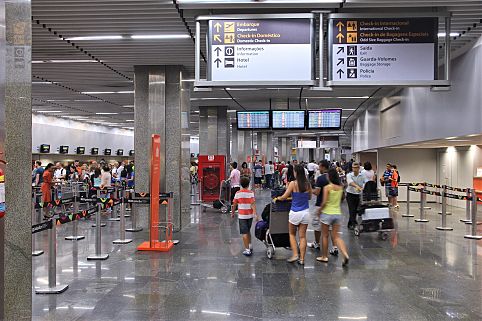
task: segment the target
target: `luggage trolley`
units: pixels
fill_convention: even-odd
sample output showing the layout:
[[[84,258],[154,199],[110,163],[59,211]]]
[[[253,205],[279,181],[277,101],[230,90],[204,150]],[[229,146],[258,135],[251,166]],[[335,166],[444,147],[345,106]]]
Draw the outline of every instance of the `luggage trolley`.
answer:
[[[214,208],[220,209],[223,214],[227,213],[231,208],[231,188],[230,181],[228,180],[223,180],[221,183],[219,197],[217,204],[214,203]]]
[[[285,201],[278,201],[275,203],[271,203],[270,209],[269,222],[269,227],[266,233],[265,239],[263,242],[266,247],[266,254],[269,259],[271,259],[275,253],[277,247],[290,247],[289,232],[289,213],[291,206],[291,200],[287,200]]]
[[[390,216],[389,206],[382,203],[380,193],[375,182],[366,182],[361,198],[360,206],[358,210],[358,215],[361,216],[362,220],[354,229],[355,236],[359,236],[363,232],[378,232],[379,239],[386,240],[388,237],[388,233],[394,231],[394,225],[393,220]]]

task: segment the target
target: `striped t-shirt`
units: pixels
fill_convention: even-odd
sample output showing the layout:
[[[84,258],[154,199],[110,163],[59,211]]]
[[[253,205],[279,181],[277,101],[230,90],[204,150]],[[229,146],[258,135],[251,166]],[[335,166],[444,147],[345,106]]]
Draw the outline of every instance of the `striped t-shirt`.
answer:
[[[253,212],[253,210],[251,206],[255,203],[255,199],[254,192],[250,190],[246,189],[240,189],[235,195],[233,203],[238,205],[238,218],[241,219],[249,219],[254,217],[255,216]]]

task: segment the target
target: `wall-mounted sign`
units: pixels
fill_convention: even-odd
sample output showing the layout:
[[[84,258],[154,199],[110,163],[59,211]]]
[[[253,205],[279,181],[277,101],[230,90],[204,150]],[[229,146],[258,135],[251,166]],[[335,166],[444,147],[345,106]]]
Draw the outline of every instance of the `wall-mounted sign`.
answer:
[[[91,155],[98,155],[99,149],[97,148],[91,148]]]
[[[135,155],[135,151],[134,150],[130,150],[129,152],[129,156],[134,156]]]
[[[85,154],[85,147],[77,147],[76,152],[78,152],[76,153],[81,155]]]
[[[69,146],[63,145],[59,147],[59,153],[62,154],[68,154],[69,148]]]
[[[116,155],[119,156],[123,156],[124,152],[124,150],[123,149],[119,149],[116,151]]]
[[[104,149],[104,155],[106,156],[110,156],[112,152],[111,149]]]
[[[344,85],[374,84],[379,83],[384,85],[399,84],[417,84],[424,81],[431,82],[437,79],[437,45],[438,17],[402,18],[365,17],[347,16],[342,14],[331,14],[329,18],[330,81],[331,85]]]
[[[311,85],[315,84],[314,67],[314,59],[315,55],[314,44],[314,23],[312,14],[283,14],[279,15],[247,15],[211,17],[201,17],[197,20],[208,20],[208,45],[209,58],[206,85],[212,86],[233,85],[267,85],[271,84],[294,85]]]
[[[40,153],[49,153],[50,151],[50,145],[48,144],[41,144],[39,149],[40,151]]]

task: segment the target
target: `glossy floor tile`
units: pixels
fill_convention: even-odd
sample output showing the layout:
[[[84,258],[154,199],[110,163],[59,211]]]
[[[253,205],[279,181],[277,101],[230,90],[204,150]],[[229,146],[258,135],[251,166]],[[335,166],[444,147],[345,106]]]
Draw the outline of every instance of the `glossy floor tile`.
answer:
[[[451,209],[454,214],[448,217],[448,223],[455,231],[444,232],[434,229],[441,223],[437,205],[427,212],[429,223],[416,223],[413,218],[401,218],[407,205],[401,203],[401,209],[393,213],[397,230],[385,241],[378,239],[377,233],[367,233],[357,237],[344,228],[341,233],[348,246],[351,257],[349,268],[341,268],[341,258],[331,257],[328,265],[315,262],[318,251],[308,250],[304,268],[284,261],[290,256],[290,250],[280,249],[270,261],[266,256],[264,244],[253,239],[254,253],[253,257],[244,257],[236,220],[213,210],[202,213],[198,205],[193,207],[190,226],[174,236],[181,241],[170,253],[148,253],[136,251],[136,246],[147,239],[147,232],[127,233],[135,242],[125,245],[113,245],[111,241],[118,238],[119,222],[109,222],[102,230],[102,250],[110,255],[108,260],[100,262],[87,261],[87,256],[95,252],[94,245],[95,229],[91,227],[91,222],[81,222],[78,229],[87,239],[75,242],[63,240],[65,236],[71,234],[71,224],[58,227],[57,252],[57,283],[69,284],[69,290],[59,295],[33,295],[33,308],[34,320],[297,320],[482,320],[482,241],[465,240],[462,236],[470,231],[470,226],[460,223],[459,219],[466,215],[464,209]],[[35,288],[47,285],[48,247],[47,232],[36,234],[36,246],[47,251],[44,255],[33,258],[33,280]],[[266,192],[257,193],[259,212],[269,200]],[[411,212],[417,215],[417,204],[411,204]],[[313,231],[308,231],[308,240],[313,240]]]

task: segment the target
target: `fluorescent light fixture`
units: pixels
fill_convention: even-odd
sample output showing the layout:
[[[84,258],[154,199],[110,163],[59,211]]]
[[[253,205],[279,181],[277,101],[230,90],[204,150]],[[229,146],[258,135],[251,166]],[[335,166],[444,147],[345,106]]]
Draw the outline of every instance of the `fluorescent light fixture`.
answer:
[[[134,120],[132,119],[128,119],[130,120],[126,120],[126,122],[134,122]]]
[[[88,99],[84,100],[74,100],[74,102],[102,102],[102,100],[98,99]]]
[[[450,37],[456,37],[461,35],[460,33],[452,32],[448,35],[450,35]],[[437,34],[439,38],[440,37],[445,37],[446,35],[446,33],[445,32],[441,32]]]
[[[348,116],[343,116],[340,118],[344,119],[348,118]]]
[[[228,113],[236,112],[238,110],[227,110]]]
[[[94,60],[50,60],[47,62],[52,63],[94,63],[98,61]]]
[[[182,79],[181,82],[193,82],[196,80],[194,79]]]
[[[116,115],[119,113],[103,112],[100,112],[96,113],[96,115]]]
[[[230,313],[228,312],[221,312],[215,311],[203,310],[200,312],[208,314],[222,315],[226,316],[230,316]]]
[[[356,317],[358,316],[353,317],[343,316],[339,316],[338,319],[343,320],[366,320],[369,318],[366,316],[360,316]]]
[[[128,108],[133,108],[136,106],[132,105],[124,105],[121,107]]]
[[[65,99],[50,99],[45,101],[49,102],[68,102],[71,100]]]
[[[88,91],[84,92],[80,92],[83,94],[114,94],[117,92],[111,91]]]
[[[192,98],[189,100],[194,101],[210,100],[231,100],[231,98]]]
[[[339,96],[333,97],[323,96],[321,97],[306,97],[304,98],[311,99],[367,99],[371,97],[369,96]]]
[[[42,81],[38,82],[32,82],[32,84],[54,84],[52,82],[48,81]]]
[[[349,108],[344,108],[341,110],[346,111],[354,111],[357,110],[353,108],[347,109]]]
[[[75,41],[86,41],[93,40],[91,41],[102,40],[112,40],[123,39],[123,36],[119,35],[104,35],[102,36],[83,36],[66,38],[66,40]]]
[[[165,40],[172,39],[183,39],[190,38],[190,35],[186,34],[153,34],[151,35],[131,35],[130,38],[133,39],[167,39]]]
[[[34,60],[30,62],[33,64],[43,63],[47,62],[42,60],[35,61],[37,60]]]
[[[117,91],[117,93],[122,94],[131,94],[135,92],[133,91]]]
[[[450,140],[455,139],[458,137],[448,137],[445,139]]]
[[[52,110],[38,110],[35,112],[40,113],[62,113],[62,111]]]

